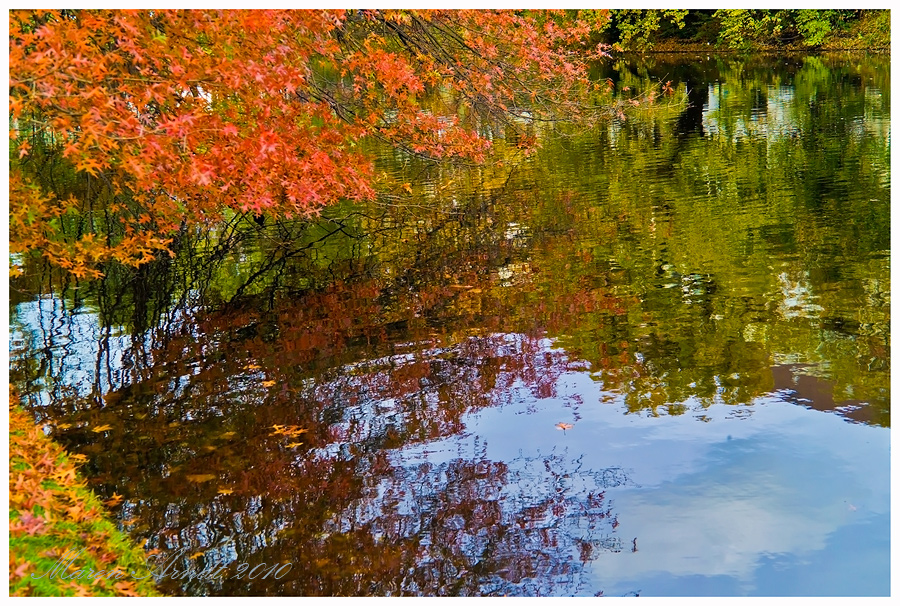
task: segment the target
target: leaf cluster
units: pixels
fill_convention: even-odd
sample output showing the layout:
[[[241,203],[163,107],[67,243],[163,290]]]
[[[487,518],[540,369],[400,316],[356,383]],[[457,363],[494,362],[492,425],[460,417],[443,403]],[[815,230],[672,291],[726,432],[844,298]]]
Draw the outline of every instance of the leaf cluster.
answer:
[[[10,596],[117,596],[158,595],[152,583],[143,554],[109,520],[102,504],[85,486],[77,471],[76,461],[84,461],[84,456],[68,455],[46,435],[18,405],[18,396],[10,389],[10,525]],[[53,570],[70,554],[79,554],[68,566]]]
[[[587,83],[585,61],[602,53],[586,46],[590,24],[561,11],[350,10],[244,11],[35,11],[10,12],[10,88],[11,252],[24,255],[34,251],[79,276],[98,277],[101,263],[113,261],[136,267],[175,247],[187,229],[214,225],[230,212],[281,217],[312,217],[336,201],[371,199],[375,193],[371,159],[361,150],[364,139],[378,138],[413,156],[480,162],[486,158],[496,125],[524,132],[525,124],[538,120],[591,118],[604,110],[578,100]]]

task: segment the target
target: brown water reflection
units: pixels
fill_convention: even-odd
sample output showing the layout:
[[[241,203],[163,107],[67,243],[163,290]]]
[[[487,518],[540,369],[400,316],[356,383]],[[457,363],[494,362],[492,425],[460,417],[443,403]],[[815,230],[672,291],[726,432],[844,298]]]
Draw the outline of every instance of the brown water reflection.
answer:
[[[617,521],[603,490],[627,482],[620,469],[580,470],[559,454],[492,462],[483,452],[465,452],[438,464],[406,462],[403,450],[466,431],[462,415],[487,406],[502,406],[510,385],[521,381],[546,398],[560,367],[560,356],[541,352],[534,338],[498,335],[428,352],[427,356],[403,354],[339,368],[311,382],[300,369],[309,350],[270,348],[270,360],[243,356],[237,351],[171,382],[172,364],[165,373],[107,397],[102,413],[68,414],[67,440],[92,439],[83,449],[91,455],[92,483],[102,495],[117,492],[126,498],[120,516],[138,537],[146,537],[150,546],[181,557],[175,569],[213,567],[231,562],[237,554],[252,567],[259,563],[291,562],[297,572],[265,591],[281,595],[419,595],[542,594],[578,591],[580,568],[599,550],[621,550],[621,540],[613,535]],[[167,581],[162,585],[171,592],[236,594],[259,593],[261,585],[235,579],[220,583]],[[207,351],[208,344],[194,338],[184,355]],[[91,429],[108,421],[114,426],[97,439]]]

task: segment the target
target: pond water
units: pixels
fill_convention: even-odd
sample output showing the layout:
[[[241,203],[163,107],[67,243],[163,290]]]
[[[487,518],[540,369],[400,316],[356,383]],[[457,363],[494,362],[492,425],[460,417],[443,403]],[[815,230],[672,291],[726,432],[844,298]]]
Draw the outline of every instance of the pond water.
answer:
[[[101,498],[122,497],[112,515],[154,555],[163,591],[191,595],[888,595],[890,591],[890,58],[866,55],[723,57],[688,55],[612,62],[596,69],[625,95],[669,79],[677,92],[663,104],[579,133],[559,127],[533,127],[544,148],[523,158],[510,130],[492,129],[500,160],[482,168],[427,164],[382,151],[377,162],[387,194],[369,205],[335,208],[314,225],[235,221],[214,233],[189,235],[178,255],[133,273],[112,267],[100,283],[75,283],[33,263],[11,286],[10,371],[26,405],[57,441],[89,458],[82,471]]]

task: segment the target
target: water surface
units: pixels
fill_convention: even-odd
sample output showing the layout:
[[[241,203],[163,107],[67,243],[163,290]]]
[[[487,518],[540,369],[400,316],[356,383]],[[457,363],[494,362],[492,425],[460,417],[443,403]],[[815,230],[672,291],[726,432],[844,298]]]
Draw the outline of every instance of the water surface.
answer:
[[[124,496],[112,513],[134,537],[186,575],[160,583],[169,593],[203,595],[889,595],[890,298],[890,59],[861,55],[739,58],[703,56],[613,62],[597,70],[625,95],[668,79],[677,92],[663,106],[604,123],[590,132],[534,126],[544,148],[528,159],[518,152],[512,131],[491,129],[500,160],[482,168],[430,165],[382,151],[377,167],[393,191],[370,205],[336,208],[315,225],[235,222],[214,233],[189,236],[178,256],[134,272],[112,268],[98,284],[68,282],[36,263],[11,288],[11,375],[37,419],[66,447],[89,456],[84,472],[101,497]],[[227,565],[227,578],[205,581],[198,573]],[[281,573],[251,580],[240,566]]]

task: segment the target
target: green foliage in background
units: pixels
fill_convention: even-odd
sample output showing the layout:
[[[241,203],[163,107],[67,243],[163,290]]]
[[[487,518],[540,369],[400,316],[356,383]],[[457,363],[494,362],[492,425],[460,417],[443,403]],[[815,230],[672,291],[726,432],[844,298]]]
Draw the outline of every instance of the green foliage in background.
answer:
[[[729,9],[707,10],[659,9],[620,9],[607,11],[581,11],[581,17],[594,23],[597,41],[612,45],[614,49],[628,51],[648,51],[661,41],[676,40],[682,43],[713,44],[720,48],[740,50],[790,46],[797,48],[887,48],[890,43],[890,12],[885,10],[831,9]]]
[[[611,18],[603,25],[603,30],[609,29],[613,31],[616,38],[615,43],[622,48],[640,50],[652,47],[652,42],[662,33],[669,31],[673,28],[682,29],[685,24],[684,20],[689,11],[682,9],[669,9],[665,10],[647,9],[623,9],[611,11]]]

